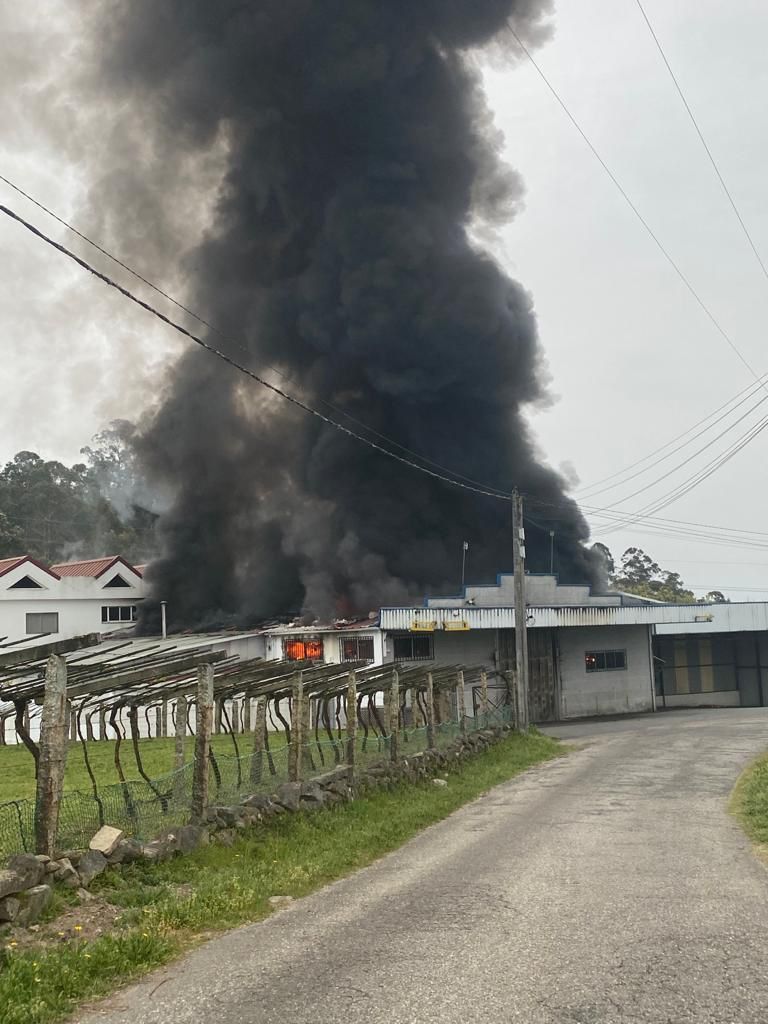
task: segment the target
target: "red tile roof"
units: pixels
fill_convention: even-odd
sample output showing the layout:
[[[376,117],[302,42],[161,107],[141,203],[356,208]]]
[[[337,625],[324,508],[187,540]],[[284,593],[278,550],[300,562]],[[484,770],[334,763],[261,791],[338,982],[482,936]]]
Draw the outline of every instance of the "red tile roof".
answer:
[[[8,572],[26,560],[26,556],[15,556],[17,557],[8,558],[0,560],[0,576],[1,576]]]
[[[58,578],[58,574],[50,568],[32,557],[25,555],[0,560],[0,576],[4,575],[21,564],[28,563],[33,565],[50,575]]]
[[[102,558],[55,564],[51,567],[53,572],[62,577],[85,577],[98,578],[114,566],[121,565],[129,569],[135,569],[120,556],[110,556]]]

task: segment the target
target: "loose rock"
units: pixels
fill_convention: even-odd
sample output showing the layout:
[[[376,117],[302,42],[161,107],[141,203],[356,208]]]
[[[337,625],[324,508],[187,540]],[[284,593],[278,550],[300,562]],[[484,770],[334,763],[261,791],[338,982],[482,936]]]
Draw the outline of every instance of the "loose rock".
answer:
[[[124,831],[111,826],[105,825],[94,835],[90,842],[89,846],[90,850],[99,852],[105,857],[110,857],[114,852],[118,845],[125,835]]]

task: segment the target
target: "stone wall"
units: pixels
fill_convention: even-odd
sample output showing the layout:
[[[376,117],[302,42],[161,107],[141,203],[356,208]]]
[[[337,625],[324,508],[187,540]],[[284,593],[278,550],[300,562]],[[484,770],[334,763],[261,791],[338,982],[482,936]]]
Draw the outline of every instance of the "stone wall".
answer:
[[[427,750],[399,760],[373,763],[350,778],[350,769],[345,764],[305,782],[285,782],[271,795],[253,794],[235,805],[208,807],[200,823],[185,825],[163,833],[148,842],[141,842],[110,826],[104,826],[92,839],[88,850],[61,851],[53,858],[42,855],[20,854],[11,858],[5,869],[0,870],[0,925],[28,926],[36,921],[49,905],[55,885],[85,891],[94,879],[109,869],[136,861],[159,862],[177,855],[187,854],[211,842],[232,846],[239,833],[289,813],[316,811],[341,804],[378,789],[430,780],[443,785],[440,775],[487,749],[508,734],[510,726],[478,731],[458,738],[441,750]]]

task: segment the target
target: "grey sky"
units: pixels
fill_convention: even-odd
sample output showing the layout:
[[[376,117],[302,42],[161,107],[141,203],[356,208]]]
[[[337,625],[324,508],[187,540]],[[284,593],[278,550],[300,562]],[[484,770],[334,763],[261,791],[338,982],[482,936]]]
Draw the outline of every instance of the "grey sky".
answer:
[[[526,209],[501,233],[496,252],[534,296],[552,384],[553,405],[531,413],[542,451],[553,464],[570,466],[585,486],[661,445],[749,384],[749,373],[708,321],[632,215],[530,65],[524,59],[516,66],[495,64],[485,72],[490,101],[504,136],[507,158],[527,183]],[[535,56],[591,139],[749,362],[760,372],[768,370],[761,341],[768,312],[768,288],[694,134],[633,0],[560,0],[554,39]],[[73,460],[94,431],[114,417],[135,418],[157,393],[162,365],[179,349],[179,342],[3,219],[0,238],[5,287],[0,294],[0,347],[4,365],[0,429],[0,459],[28,447],[46,456]],[[86,210],[90,168],[110,133],[94,112],[74,109],[62,84],[78,73],[78,6],[40,2],[32,15],[16,5],[0,8],[3,138],[0,142],[0,170],[67,217],[94,224],[100,217]],[[765,178],[768,9],[756,0],[724,5],[716,0],[645,0],[649,14],[759,248],[768,258],[768,214],[762,201]],[[601,537],[617,555],[631,542],[640,545],[699,589],[753,588],[752,596],[768,596],[768,552],[645,533],[640,525]],[[761,470],[765,441],[761,436],[710,479],[659,515],[763,531],[766,488]],[[592,506],[610,505],[680,461],[687,449],[656,471],[591,500]],[[631,512],[702,464],[704,457],[660,486],[618,507]],[[27,215],[32,208],[0,184],[0,199]],[[39,47],[36,21],[44,16],[55,45]],[[140,266],[150,276],[173,280],[173,267]],[[48,231],[53,227],[42,213],[30,217]],[[735,439],[744,423],[715,446]],[[751,594],[733,589],[734,600]]]

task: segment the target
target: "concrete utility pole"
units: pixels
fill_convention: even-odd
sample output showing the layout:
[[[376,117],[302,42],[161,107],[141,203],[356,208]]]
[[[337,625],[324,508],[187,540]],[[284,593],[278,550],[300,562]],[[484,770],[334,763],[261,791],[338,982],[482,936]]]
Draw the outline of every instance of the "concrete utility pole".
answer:
[[[529,725],[527,622],[527,612],[525,598],[525,536],[523,524],[523,505],[522,498],[516,488],[513,493],[513,539],[514,573],[515,635],[516,661],[516,682],[518,701],[518,727],[525,731]]]

